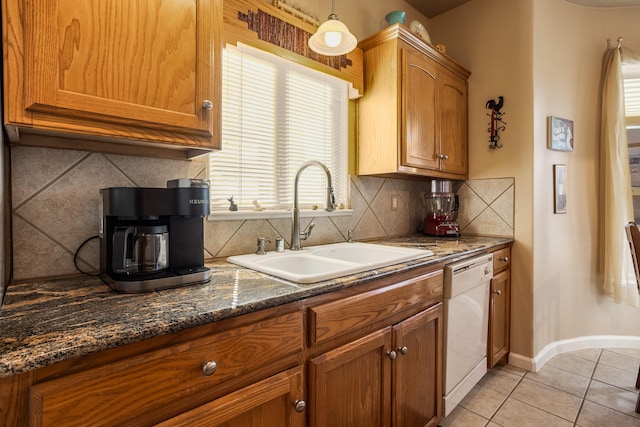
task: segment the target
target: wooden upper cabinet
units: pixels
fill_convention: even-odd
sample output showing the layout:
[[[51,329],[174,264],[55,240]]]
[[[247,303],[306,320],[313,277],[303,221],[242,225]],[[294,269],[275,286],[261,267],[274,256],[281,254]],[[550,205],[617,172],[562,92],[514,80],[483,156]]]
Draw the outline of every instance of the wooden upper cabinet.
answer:
[[[221,0],[123,0],[109,1],[85,0],[3,0],[3,20],[8,36],[5,42],[5,124],[12,142],[38,145],[38,139],[24,138],[22,134],[62,136],[108,143],[118,142],[118,146],[154,144],[155,148],[185,147],[197,150],[220,149],[220,34],[222,9]],[[70,143],[66,148],[76,148]]]
[[[365,94],[359,101],[359,125],[357,160],[359,175],[405,175],[457,179],[466,179],[468,168],[467,160],[468,144],[467,80],[470,73],[417,37],[400,25],[394,25],[359,43],[364,52],[365,78]]]
[[[401,140],[402,165],[417,168],[438,169],[439,165],[438,152],[438,136],[436,130],[436,112],[438,101],[438,69],[435,64],[413,49],[402,49],[403,60],[402,91],[402,112],[404,136]]]
[[[439,142],[440,152],[443,156],[441,167],[443,171],[466,176],[468,169],[468,114],[467,87],[466,80],[462,80],[446,70],[442,70],[439,76],[440,106],[439,110],[440,132]]]

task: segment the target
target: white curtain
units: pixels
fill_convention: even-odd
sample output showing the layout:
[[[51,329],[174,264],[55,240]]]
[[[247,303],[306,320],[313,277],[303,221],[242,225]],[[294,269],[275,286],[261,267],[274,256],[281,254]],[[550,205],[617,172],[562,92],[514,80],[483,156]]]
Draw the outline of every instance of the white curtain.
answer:
[[[601,85],[601,167],[600,171],[602,242],[600,247],[603,272],[603,290],[618,303],[625,301],[630,305],[639,306],[640,304],[629,246],[625,234],[624,225],[634,219],[626,127],[624,100],[623,60],[632,60],[636,55],[618,46],[607,49],[604,58]]]

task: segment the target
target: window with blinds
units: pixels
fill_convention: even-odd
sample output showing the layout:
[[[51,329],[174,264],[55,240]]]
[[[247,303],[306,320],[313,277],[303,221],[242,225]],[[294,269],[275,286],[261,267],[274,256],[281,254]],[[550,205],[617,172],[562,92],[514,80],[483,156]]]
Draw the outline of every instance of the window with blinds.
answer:
[[[253,210],[255,201],[268,210],[286,210],[292,207],[295,175],[300,165],[309,160],[318,160],[325,164],[331,172],[336,202],[346,204],[348,187],[348,83],[344,81],[248,46],[239,45],[225,47],[223,63],[222,124],[222,150],[209,155],[209,171],[212,211],[228,211],[231,195],[240,210]],[[299,200],[301,208],[323,207],[326,191],[326,176],[319,168],[309,167],[302,172],[299,185]]]
[[[623,65],[624,85],[625,111],[625,115],[630,123],[637,126],[640,125],[640,64],[636,63],[632,64],[627,64]]]

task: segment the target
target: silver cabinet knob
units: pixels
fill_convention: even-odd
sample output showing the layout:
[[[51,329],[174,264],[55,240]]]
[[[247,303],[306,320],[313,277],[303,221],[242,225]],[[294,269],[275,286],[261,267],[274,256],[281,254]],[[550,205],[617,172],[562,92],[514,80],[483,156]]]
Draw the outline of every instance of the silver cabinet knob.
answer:
[[[397,353],[394,351],[391,351],[387,352],[387,357],[391,360],[395,360],[397,356]]]
[[[448,155],[440,153],[437,156],[437,158],[444,160],[448,160]]]
[[[202,108],[206,110],[212,110],[213,108],[213,102],[209,100],[204,100],[202,104]]]
[[[406,355],[408,352],[408,348],[405,346],[401,346],[403,347],[399,347],[398,350],[402,355]]]
[[[498,258],[500,259],[500,261],[504,262],[508,262],[509,260],[509,258],[505,256],[505,257]]]
[[[303,400],[297,400],[293,402],[294,410],[299,413],[303,412],[306,408],[306,402]]]
[[[493,292],[494,294],[498,295],[498,296],[502,294],[502,291],[501,290],[497,290]]]
[[[212,375],[216,372],[217,368],[217,363],[214,361],[206,361],[202,363],[202,369],[203,375],[207,376],[211,376]]]

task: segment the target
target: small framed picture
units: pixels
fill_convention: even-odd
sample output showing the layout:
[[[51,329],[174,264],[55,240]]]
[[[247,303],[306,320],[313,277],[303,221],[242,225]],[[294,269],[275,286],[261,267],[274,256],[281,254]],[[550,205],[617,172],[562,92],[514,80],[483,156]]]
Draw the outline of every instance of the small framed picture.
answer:
[[[561,151],[574,151],[574,130],[573,121],[553,116],[548,116],[548,137],[547,146],[549,149]]]
[[[557,164],[553,165],[554,181],[554,213],[557,214],[567,213],[567,202],[566,197],[567,185],[567,165],[563,164]]]

